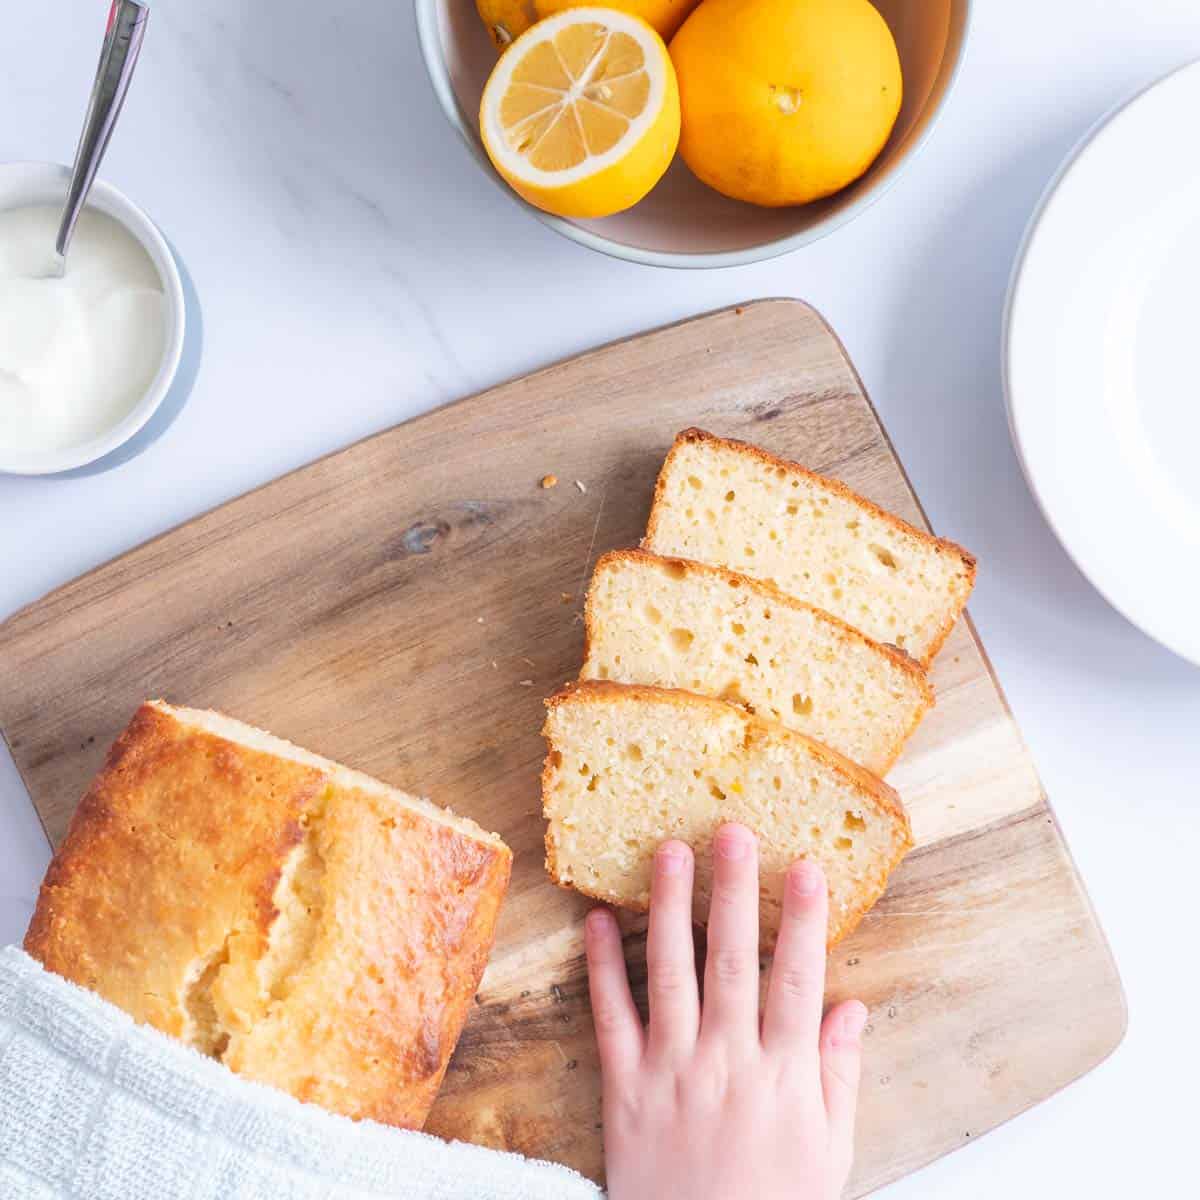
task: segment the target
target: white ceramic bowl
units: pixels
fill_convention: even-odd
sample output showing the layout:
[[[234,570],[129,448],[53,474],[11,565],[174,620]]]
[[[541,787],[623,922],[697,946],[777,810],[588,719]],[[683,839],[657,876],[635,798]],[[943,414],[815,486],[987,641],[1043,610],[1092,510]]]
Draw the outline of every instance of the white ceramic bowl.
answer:
[[[859,181],[835,196],[805,206],[777,209],[760,208],[725,198],[695,179],[679,157],[649,196],[628,211],[599,221],[556,218],[524,203],[494,173],[478,135],[478,110],[483,87],[497,57],[471,0],[416,0],[418,36],[431,81],[446,115],[481,166],[513,199],[556,231],[581,244],[619,258],[659,266],[704,268],[740,265],[776,256],[822,237],[852,219],[885,192],[928,135],[958,72],[965,44],[972,0],[874,0],[895,36],[903,72],[904,100],[893,134],[878,159]]]
[[[161,281],[164,298],[164,347],[158,369],[142,399],[116,424],[97,437],[62,450],[18,455],[0,448],[0,473],[35,475],[65,471],[100,459],[128,441],[144,426],[163,401],[177,370],[184,341],[185,307],[182,285],[176,262],[164,238],[145,213],[114,187],[97,179],[92,188],[86,207],[110,216],[128,230],[147,252]],[[70,171],[60,164],[33,162],[0,163],[0,210],[39,204],[61,205],[65,198]]]

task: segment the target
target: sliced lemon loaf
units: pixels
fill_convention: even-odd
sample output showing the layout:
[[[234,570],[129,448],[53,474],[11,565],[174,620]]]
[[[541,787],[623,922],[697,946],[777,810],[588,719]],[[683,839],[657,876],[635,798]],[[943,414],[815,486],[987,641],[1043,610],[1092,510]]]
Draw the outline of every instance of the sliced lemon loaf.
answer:
[[[975,581],[975,559],[958,545],[917,530],[844,486],[750,445],[689,428],[678,435],[660,471],[643,548],[656,553],[714,563],[775,584],[784,591],[825,609],[878,641],[895,645],[928,666],[964,607]]]
[[[598,561],[587,596],[585,661],[580,677],[683,689],[728,700],[815,738],[877,774],[884,775],[932,702],[932,691],[921,668],[904,654],[875,642],[842,621],[765,583],[715,566],[633,550],[609,552]]]
[[[556,882],[603,901],[639,910],[648,908],[653,854],[662,841],[675,837],[691,845],[696,855],[695,920],[706,921],[712,881],[711,841],[722,822],[741,821],[758,834],[761,877],[761,927],[765,945],[773,946],[779,925],[783,879],[788,866],[803,856],[821,863],[830,889],[829,944],[847,935],[884,891],[889,873],[913,844],[908,819],[895,793],[880,780],[816,741],[713,698],[646,686],[592,681],[571,686],[549,699],[544,734],[549,745],[543,777],[547,870]]]

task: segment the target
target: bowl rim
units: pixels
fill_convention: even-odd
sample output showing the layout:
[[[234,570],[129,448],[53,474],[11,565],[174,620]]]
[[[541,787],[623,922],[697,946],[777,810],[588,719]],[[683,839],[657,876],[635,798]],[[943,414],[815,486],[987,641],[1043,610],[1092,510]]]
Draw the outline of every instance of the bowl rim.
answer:
[[[158,370],[137,404],[109,429],[93,438],[64,449],[15,455],[0,453],[0,474],[33,476],[55,474],[95,462],[125,444],[142,429],[162,403],[176,375],[182,353],[186,321],[186,309],[180,273],[174,255],[159,229],[144,211],[112,184],[98,178],[93,184],[86,207],[115,219],[144,248],[159,277],[167,307],[167,329]],[[64,195],[71,168],[61,163],[32,160],[0,162],[0,187],[12,187],[15,192],[28,191],[31,198],[23,203],[35,203],[34,195],[61,184]],[[23,201],[3,206],[19,207]]]
[[[742,266],[778,257],[829,235],[867,210],[890,190],[925,147],[959,79],[966,58],[974,16],[974,0],[950,0],[950,23],[946,51],[934,81],[933,92],[941,90],[928,117],[890,173],[841,209],[804,230],[737,250],[698,252],[649,250],[621,243],[532,206],[508,187],[495,171],[455,93],[443,53],[438,25],[438,0],[415,0],[414,7],[418,40],[428,77],[443,113],[490,180],[511,200],[563,237],[613,258],[644,265],[677,269],[706,269]],[[953,56],[947,69],[947,53]]]

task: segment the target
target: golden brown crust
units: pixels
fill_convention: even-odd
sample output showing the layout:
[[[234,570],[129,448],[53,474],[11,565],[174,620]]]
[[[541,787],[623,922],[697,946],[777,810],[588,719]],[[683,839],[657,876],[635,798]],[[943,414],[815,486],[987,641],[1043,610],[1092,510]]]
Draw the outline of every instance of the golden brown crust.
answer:
[[[313,942],[311,958],[332,968],[298,973],[287,994],[287,1005],[260,1024],[253,1038],[231,1044],[228,1065],[341,1113],[419,1129],[433,1102],[485,967],[511,865],[510,853],[355,789],[337,789],[330,797],[320,831],[327,903],[336,907]]]
[[[838,773],[897,824],[902,834],[894,856],[859,893],[858,901],[830,931],[828,945],[832,946],[850,933],[885,890],[888,875],[914,845],[910,821],[898,794],[885,782],[827,746],[771,720],[752,715],[724,701],[681,690],[597,680],[570,682],[544,701],[549,711],[564,703],[609,703],[632,699],[663,701],[698,712],[723,715],[732,711],[738,715],[750,736],[759,735],[796,743]],[[548,826],[545,835],[547,873],[556,884],[577,891],[591,898],[641,913],[649,906],[608,894],[603,894],[573,881],[567,884],[560,877]],[[543,797],[547,796],[553,773],[551,731],[548,720],[541,731],[549,744],[542,772]]]
[[[24,947],[48,968],[100,994],[138,1019],[177,1037],[195,1030],[197,978],[207,962],[217,968],[205,994],[225,1030],[224,1061],[233,1069],[349,1116],[416,1128],[425,1120],[482,974],[512,861],[507,847],[475,838],[379,792],[341,784],[320,767],[288,760],[181,722],[164,706],[143,705],[116,743],[80,805],[44,881]],[[281,979],[266,978],[264,957],[280,929],[280,881],[297,853],[314,856],[319,901],[309,900],[309,937]]]
[[[966,578],[966,588],[920,662],[922,666],[928,667],[945,641],[965,606],[973,589],[977,572],[977,560],[970,552],[955,542],[920,530],[857,493],[839,480],[818,474],[793,461],[782,458],[756,445],[735,439],[725,438],[695,427],[679,431],[665,458],[656,481],[651,510],[642,547],[649,546],[656,531],[661,504],[664,500],[669,469],[675,456],[683,445],[706,443],[750,456],[773,468],[781,468],[858,505],[866,511],[888,523],[902,535],[957,556],[962,562]]]
[[[301,815],[314,804],[324,783],[319,773],[299,764],[283,764],[263,775],[266,765],[235,753],[229,745],[202,745],[181,737],[171,717],[144,704],[111,748],[106,763],[82,799],[44,879],[24,948],[51,970],[93,990],[141,1019],[177,1037],[183,1033],[183,1016],[177,1002],[183,979],[176,966],[221,942],[229,928],[241,928],[257,950],[266,935],[270,895],[287,851],[295,844]],[[193,890],[203,880],[207,894],[202,901]]]

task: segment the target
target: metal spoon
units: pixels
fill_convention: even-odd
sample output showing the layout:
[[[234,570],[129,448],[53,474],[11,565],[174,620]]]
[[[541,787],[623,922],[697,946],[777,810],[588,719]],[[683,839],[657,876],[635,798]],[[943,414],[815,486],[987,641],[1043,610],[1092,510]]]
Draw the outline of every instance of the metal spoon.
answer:
[[[122,106],[139,55],[149,13],[148,5],[137,0],[113,0],[96,76],[75,157],[63,213],[56,240],[54,257],[46,276],[60,278],[65,274],[67,250],[79,215],[85,203]]]

